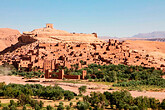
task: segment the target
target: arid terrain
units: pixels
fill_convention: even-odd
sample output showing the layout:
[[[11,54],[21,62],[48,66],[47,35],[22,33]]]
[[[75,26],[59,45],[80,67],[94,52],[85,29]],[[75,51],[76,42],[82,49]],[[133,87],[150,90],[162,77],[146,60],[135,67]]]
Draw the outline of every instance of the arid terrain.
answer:
[[[165,44],[163,42],[141,41],[126,41],[120,42],[117,40],[109,39],[108,43],[98,38],[96,33],[89,34],[77,33],[70,33],[62,30],[58,30],[53,28],[53,24],[48,24],[43,28],[35,29],[30,32],[25,32],[18,37],[18,42],[14,45],[10,46],[2,51],[0,52],[1,58],[0,64],[4,64],[6,62],[13,65],[17,68],[24,68],[27,70],[31,70],[36,67],[40,70],[44,72],[49,69],[52,71],[54,69],[58,69],[58,66],[66,67],[71,69],[71,65],[77,65],[81,68],[93,63],[102,65],[107,64],[112,64],[139,65],[147,67],[154,67],[160,69],[164,71],[165,67],[164,66],[165,62],[164,51]],[[84,63],[80,65],[80,61],[84,61]]]
[[[126,90],[134,97],[145,96],[153,98],[158,99],[161,103],[165,98],[165,87],[163,78],[165,74],[165,43],[163,42],[138,40],[134,41],[132,40],[120,41],[112,39],[105,41],[97,38],[97,33],[88,34],[78,33],[71,33],[61,30],[54,29],[53,24],[46,24],[46,27],[42,28],[36,29],[30,32],[24,32],[20,35],[19,31],[10,29],[1,29],[0,40],[3,44],[0,48],[0,70],[0,81],[2,86],[4,81],[7,86],[11,84],[40,84],[47,87],[57,85],[63,89],[71,91],[77,94],[80,94],[79,87],[87,87],[86,92],[82,95],[90,95],[92,92],[103,93],[107,91],[112,93],[118,91]],[[41,100],[44,102],[44,107],[49,105],[53,106],[57,104],[61,101],[65,102],[64,106],[65,105],[69,105],[69,102],[63,99],[57,101],[53,101],[52,96],[48,101],[45,97],[39,98],[31,95],[32,99]],[[77,96],[71,101],[73,101],[75,108],[78,101]],[[4,104],[9,103],[9,100],[4,99],[0,99]],[[16,102],[19,98],[20,97],[14,97],[18,99],[14,99]],[[83,101],[81,96],[79,101]],[[4,88],[4,91],[9,91]],[[8,89],[10,90],[10,86]]]
[[[153,57],[157,57],[164,58],[165,56],[165,43],[163,42],[151,41],[147,41],[137,40],[135,41],[127,40],[126,39],[125,44],[131,48],[131,49],[138,50],[140,52],[144,52],[146,55],[147,53],[152,55]],[[152,54],[155,53],[157,54]]]
[[[21,35],[19,31],[17,30],[6,28],[0,28],[0,45],[1,43],[0,47],[0,51],[4,50],[6,48],[11,46],[12,45],[13,45],[18,42],[18,37]]]
[[[138,40],[134,41],[130,40],[126,40],[125,43],[125,45],[129,46],[131,49],[136,50],[140,53],[143,54],[147,55],[147,54],[155,59],[155,61],[158,61],[156,62],[162,64],[162,68],[164,64],[165,67],[165,61],[164,63],[165,59],[164,60],[165,56],[165,44],[164,42],[152,41],[148,41]]]
[[[98,84],[100,83],[88,82],[85,81],[84,83],[83,81],[78,83],[74,83],[74,79],[72,83],[69,82],[69,84],[66,80],[66,82],[62,80],[54,79],[55,80],[51,79],[46,79],[42,78],[38,80],[40,80],[40,82],[27,82],[26,83],[27,79],[21,79],[24,77],[10,76],[0,76],[0,80],[1,82],[5,82],[7,84],[11,83],[20,84],[40,84],[46,86],[52,85],[52,86],[56,84],[63,88],[65,90],[73,91],[74,92],[78,94],[78,88],[81,86],[85,86],[83,85],[87,86],[87,92],[83,95],[90,95],[90,92],[100,92],[102,93],[106,91],[113,92],[113,91],[117,91],[117,89],[115,90],[108,90],[111,86],[112,85]],[[165,97],[165,90],[161,92],[145,91],[141,91],[143,92],[137,91],[130,91],[131,95],[134,97],[143,96],[152,97],[160,100],[161,102]],[[46,81],[48,82],[43,82]]]
[[[165,21],[165,0],[71,0],[9,0],[1,0],[0,5],[0,110],[165,110]]]

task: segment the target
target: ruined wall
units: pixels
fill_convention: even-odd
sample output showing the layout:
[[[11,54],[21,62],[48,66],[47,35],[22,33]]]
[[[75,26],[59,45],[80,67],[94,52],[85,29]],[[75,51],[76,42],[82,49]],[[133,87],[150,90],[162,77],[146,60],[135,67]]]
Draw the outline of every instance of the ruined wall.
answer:
[[[59,79],[63,79],[64,77],[64,70],[59,70],[59,72],[51,72],[50,70],[46,70],[45,74],[45,78]]]
[[[59,70],[59,72],[51,72],[51,70],[46,70],[45,74],[45,78],[54,79],[64,79],[62,78],[71,79],[85,79],[86,74],[87,74],[85,70],[84,70],[82,74],[84,74],[82,76],[78,75],[64,75],[64,70]]]
[[[64,78],[69,79],[80,79],[80,75],[64,75]]]
[[[74,34],[70,33],[66,34],[60,33],[54,34],[56,33],[40,33],[35,36],[37,37],[44,38],[54,36],[64,36],[68,37],[73,36],[85,37],[89,38],[87,37],[96,37],[97,39],[97,34],[87,34],[81,33],[83,34],[76,33]]]
[[[87,71],[85,70],[83,70],[81,77],[81,79],[85,79],[86,75],[87,75]]]

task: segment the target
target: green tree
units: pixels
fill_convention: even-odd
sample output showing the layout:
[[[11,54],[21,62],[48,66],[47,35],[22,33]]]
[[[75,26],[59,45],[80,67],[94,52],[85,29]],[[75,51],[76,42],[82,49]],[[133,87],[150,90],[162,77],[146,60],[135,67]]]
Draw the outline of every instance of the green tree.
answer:
[[[71,108],[68,104],[66,107],[66,110],[70,110]]]
[[[40,100],[39,104],[40,108],[42,108],[44,103]]]
[[[101,93],[92,92],[90,95],[90,98],[88,99],[91,104],[91,106],[96,107],[94,108],[104,109],[106,106],[108,102],[105,95]]]
[[[77,101],[77,109],[80,110],[87,110],[89,107],[89,103],[85,102],[83,102],[79,101],[78,103]]]
[[[10,107],[11,109],[11,106],[16,106],[16,102],[15,104],[14,100],[10,100],[9,108]]]
[[[69,106],[70,105],[71,108],[73,106],[73,102],[70,102]]]
[[[165,99],[161,102],[160,107],[163,109],[165,109]]]
[[[21,94],[18,98],[20,104],[23,105],[28,104],[32,101],[31,100],[30,96],[23,94]]]
[[[17,110],[16,106],[15,105],[11,105],[13,106],[10,106],[10,110]]]
[[[65,91],[64,94],[64,99],[67,99],[69,101],[74,98],[74,96],[73,92],[69,91]]]
[[[2,110],[9,110],[11,109],[7,106],[5,106],[5,108],[4,106]]]
[[[34,108],[36,109],[34,110],[40,110],[41,109],[39,105],[37,103]]]
[[[23,109],[21,110],[26,110],[26,105],[23,105]]]
[[[78,88],[80,96],[81,95],[83,95],[81,94],[86,92],[86,90],[87,87],[86,86],[82,86]]]
[[[46,110],[53,110],[53,107],[49,105],[46,107]]]
[[[64,110],[64,108],[62,104],[60,104],[57,109],[58,110]]]

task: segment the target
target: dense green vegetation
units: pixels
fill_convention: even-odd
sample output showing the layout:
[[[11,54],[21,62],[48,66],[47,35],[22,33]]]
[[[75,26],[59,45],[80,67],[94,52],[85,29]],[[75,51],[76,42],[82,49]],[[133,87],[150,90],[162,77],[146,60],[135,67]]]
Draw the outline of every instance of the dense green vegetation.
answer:
[[[101,109],[109,108],[113,109],[117,109],[132,110],[144,110],[148,108],[157,109],[164,109],[164,100],[161,104],[158,99],[157,101],[155,98],[139,97],[133,98],[129,92],[127,91],[115,91],[117,92],[110,93],[110,92],[98,93],[93,92],[89,95],[91,96],[85,96],[83,97],[84,105],[86,102],[86,105],[89,109],[90,107],[90,106],[96,110]]]
[[[111,64],[109,65],[103,65],[91,64],[84,68],[80,69],[78,69],[78,65],[77,64],[73,64],[69,70],[67,67],[60,67],[60,69],[64,69],[65,74],[77,75],[81,75],[82,74],[82,70],[86,70],[87,72],[86,80],[87,79],[89,79],[89,81],[92,81],[93,78],[96,81],[112,82],[114,83],[113,86],[118,87],[135,87],[143,85],[157,86],[159,88],[165,88],[165,79],[162,78],[162,75],[165,75],[161,70],[157,70],[154,68],[150,68],[139,66],[134,66],[120,65],[122,64],[116,65]],[[36,77],[36,78],[40,77],[44,77],[44,73],[43,73],[40,71],[35,71],[27,72],[22,69],[18,70],[17,70],[11,65],[6,65],[3,65],[3,67],[7,67],[7,70],[11,69],[11,74],[27,77],[25,78],[31,78]],[[82,64],[84,64],[83,60],[79,62]],[[36,70],[34,67],[33,70]]]
[[[32,96],[37,96],[38,98],[42,98],[56,101],[57,100],[64,99],[69,101],[74,98],[75,95],[76,97],[76,94],[70,91],[66,91],[64,90],[60,87],[56,85],[54,86],[44,86],[37,84],[32,85],[26,84],[27,85],[15,84],[11,84],[5,85],[5,83],[0,83],[0,97],[9,98],[17,98],[19,101],[16,103],[12,103],[12,105],[10,106],[4,107],[4,109],[16,110],[14,108],[12,109],[11,107],[15,107],[22,106],[27,104],[31,104],[29,105],[37,110],[40,110],[43,106],[43,102],[41,101],[39,102],[33,99],[32,100]],[[50,107],[47,108],[50,109]],[[25,110],[25,107],[24,108]]]
[[[48,99],[59,100],[63,98],[67,99],[65,100],[69,100],[73,99],[76,94],[70,91],[66,91],[64,90],[60,87],[56,85],[54,86],[43,86],[39,84],[32,85],[26,84],[27,85],[15,84],[11,84],[5,85],[4,83],[0,83],[0,96],[4,96],[8,98],[20,98],[18,97],[22,95],[20,94],[23,94],[27,96],[38,96],[40,98]]]
[[[40,71],[30,71],[30,72],[19,70],[21,71],[12,71],[12,75],[16,75],[23,76],[25,78],[38,78],[42,77],[43,78],[44,77],[44,73]]]
[[[87,70],[87,74],[86,79],[91,82],[93,81],[98,82],[112,82],[114,87],[118,87],[123,88],[129,90],[140,90],[140,91],[144,89],[147,90],[161,90],[165,88],[165,79],[162,78],[162,75],[165,75],[161,70],[157,70],[154,68],[150,68],[139,66],[134,66],[120,65],[122,64],[116,65],[111,64],[109,65],[103,65],[91,64],[84,68],[80,69],[78,69],[78,65],[74,64],[74,66],[73,64],[69,70],[67,67],[60,67],[60,69],[64,69],[65,74],[77,75],[81,75],[83,70]],[[44,77],[44,73],[43,73],[40,71],[36,71],[36,68],[33,68],[33,71],[29,72],[23,70],[25,69],[21,68],[19,69],[21,70],[17,70],[11,65],[6,64],[0,67],[4,69],[0,69],[1,70],[0,72],[4,74],[7,72],[12,75],[17,75],[22,76],[26,78],[33,78]],[[84,63],[82,60],[80,63]]]
[[[66,106],[64,106],[63,102],[60,102],[59,105],[55,106],[58,110],[62,110],[66,109],[68,110],[72,109],[85,110],[89,110],[87,109],[94,110],[112,109],[116,109],[135,110],[144,110],[148,108],[157,109],[162,110],[160,109],[165,109],[165,98],[161,103],[160,101],[153,98],[143,97],[139,97],[133,98],[129,92],[127,91],[117,91],[112,93],[108,92],[101,93],[91,92],[91,94],[86,96],[80,96],[78,97],[83,97],[83,100],[80,100],[77,97],[76,100],[79,100],[77,103],[74,107],[72,102],[70,102],[70,104]],[[7,98],[16,98],[19,100],[15,103],[14,100],[10,100],[10,104],[6,106],[3,106],[3,110],[16,110],[18,106],[19,107],[22,107],[23,110],[26,110],[29,105],[34,109],[37,110],[45,109],[48,110],[52,110],[55,108],[49,105],[48,106],[43,108],[43,102],[41,101],[34,100],[33,98],[35,95],[38,99],[42,98],[50,100],[50,99],[56,101],[62,99],[68,100],[68,101],[72,101],[72,100],[76,94],[70,91],[66,91],[64,90],[60,87],[56,85],[52,87],[51,86],[47,86],[47,87],[37,84],[32,85],[26,84],[27,85],[13,84],[5,85],[5,83],[0,83],[0,97]],[[79,89],[82,93],[86,91],[86,87],[82,85]],[[0,101],[0,105],[1,107],[1,103]]]
[[[72,73],[81,74],[83,69],[87,71],[87,74],[86,79],[95,79],[95,81],[113,82],[115,84],[112,86],[117,86],[117,87],[121,86],[122,87],[126,87],[133,86],[133,87],[141,85],[151,85],[156,86],[161,88],[165,88],[165,79],[162,78],[162,74],[163,76],[165,73],[164,74],[161,70],[157,70],[154,68],[150,68],[139,66],[134,66],[120,65],[122,64],[116,65],[111,64],[109,65],[105,65],[89,64],[88,67],[80,69],[80,70],[73,68],[69,69],[65,68],[65,71]]]

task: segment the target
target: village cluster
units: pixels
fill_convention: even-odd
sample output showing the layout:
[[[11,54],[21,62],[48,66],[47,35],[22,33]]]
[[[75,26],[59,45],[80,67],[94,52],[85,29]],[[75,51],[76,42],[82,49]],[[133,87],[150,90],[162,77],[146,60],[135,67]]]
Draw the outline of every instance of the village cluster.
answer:
[[[165,65],[156,63],[154,57],[147,55],[143,55],[139,53],[135,50],[130,50],[129,47],[124,45],[124,42],[120,42],[117,40],[109,39],[108,43],[97,38],[97,33],[87,34],[83,34],[69,33],[65,31],[57,30],[53,28],[53,24],[47,24],[45,28],[36,29],[30,32],[24,32],[19,38],[19,43],[15,44],[1,52],[0,61],[0,65],[6,63],[13,64],[18,70],[23,68],[27,71],[32,71],[34,68],[41,71],[45,72],[45,78],[52,78],[52,71],[57,70],[61,67],[71,68],[75,65],[77,65],[79,69],[83,68],[90,64],[94,63],[102,65],[107,64],[112,64],[139,65],[147,67],[154,67],[161,70],[165,71]],[[59,77],[55,77],[61,79],[65,78],[76,79],[83,79],[87,73],[84,70],[82,76],[71,76],[73,75],[68,76],[64,75],[63,69],[57,73]]]

